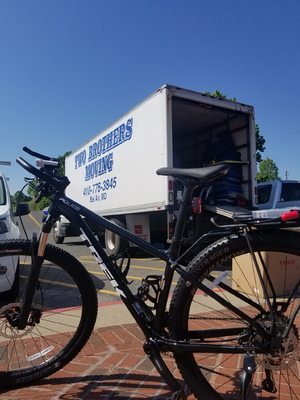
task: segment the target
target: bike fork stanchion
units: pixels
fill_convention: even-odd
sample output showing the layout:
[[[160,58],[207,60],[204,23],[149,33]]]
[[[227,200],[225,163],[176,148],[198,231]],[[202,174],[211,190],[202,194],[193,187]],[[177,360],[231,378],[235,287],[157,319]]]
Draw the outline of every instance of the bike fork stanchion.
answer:
[[[24,295],[23,300],[19,314],[11,321],[12,325],[16,327],[21,330],[24,330],[28,323],[34,325],[38,321],[40,317],[39,313],[31,315],[31,321],[28,320],[31,312],[32,302],[33,298],[39,278],[40,272],[44,258],[43,258],[46,245],[47,241],[48,233],[43,232],[40,238],[40,241],[38,241],[35,233],[32,238],[32,249],[31,266],[28,277]],[[37,254],[36,253],[36,248],[38,245]]]

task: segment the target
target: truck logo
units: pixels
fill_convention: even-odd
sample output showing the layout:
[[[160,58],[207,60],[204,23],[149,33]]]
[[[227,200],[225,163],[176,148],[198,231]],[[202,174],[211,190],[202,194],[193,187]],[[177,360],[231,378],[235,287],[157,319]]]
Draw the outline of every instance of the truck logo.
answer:
[[[102,175],[112,171],[114,162],[113,157],[113,149],[121,145],[127,141],[131,140],[133,132],[133,118],[129,118],[126,123],[123,123],[113,130],[101,137],[87,148],[76,154],[74,158],[75,166],[75,170],[85,166],[85,181],[88,181]]]

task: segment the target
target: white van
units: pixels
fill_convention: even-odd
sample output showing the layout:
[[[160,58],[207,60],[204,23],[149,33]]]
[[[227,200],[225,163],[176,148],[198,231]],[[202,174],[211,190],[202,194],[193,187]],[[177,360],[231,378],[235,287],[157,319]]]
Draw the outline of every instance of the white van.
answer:
[[[9,189],[5,176],[0,171],[0,240],[12,239],[16,239],[20,238],[20,231],[16,223],[15,225]],[[0,300],[5,297],[5,299],[12,297],[13,298],[18,295],[19,282],[18,257],[14,256],[1,257],[0,270]]]

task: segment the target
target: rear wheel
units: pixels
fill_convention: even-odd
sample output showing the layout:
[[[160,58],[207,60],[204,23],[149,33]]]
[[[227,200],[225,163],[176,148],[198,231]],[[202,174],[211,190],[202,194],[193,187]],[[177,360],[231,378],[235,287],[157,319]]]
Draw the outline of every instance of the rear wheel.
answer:
[[[300,399],[300,345],[299,341],[300,325],[299,305],[300,291],[300,236],[292,232],[273,232],[256,232],[250,235],[250,241],[261,269],[263,268],[258,256],[258,251],[266,262],[268,270],[278,301],[273,303],[274,296],[268,283],[267,292],[274,316],[270,311],[244,236],[240,235],[233,235],[229,238],[223,238],[202,251],[188,266],[188,272],[203,285],[202,289],[208,287],[223,300],[228,301],[228,307],[182,279],[179,280],[171,301],[170,314],[170,329],[173,339],[195,344],[204,344],[211,347],[199,352],[179,352],[174,354],[179,369],[184,379],[198,399],[204,400],[273,399]],[[264,340],[259,329],[270,332],[272,328],[278,337],[272,342]],[[283,340],[282,335],[290,323],[289,334]],[[253,374],[244,372],[251,366]],[[237,312],[233,312],[231,305],[236,306]],[[265,281],[267,274],[262,271]]]
[[[31,264],[31,257],[32,249],[29,241],[23,240],[0,242],[0,265],[2,259],[7,262],[8,256],[19,256],[19,296],[13,302],[1,301],[0,306],[0,387],[15,387],[31,383],[47,376],[60,369],[77,355],[87,341],[93,330],[97,314],[97,296],[92,280],[82,265],[73,257],[64,251],[56,247],[48,245],[45,252],[45,259],[42,266],[34,296],[27,326],[21,330],[12,326],[11,322],[20,310],[21,301]]]

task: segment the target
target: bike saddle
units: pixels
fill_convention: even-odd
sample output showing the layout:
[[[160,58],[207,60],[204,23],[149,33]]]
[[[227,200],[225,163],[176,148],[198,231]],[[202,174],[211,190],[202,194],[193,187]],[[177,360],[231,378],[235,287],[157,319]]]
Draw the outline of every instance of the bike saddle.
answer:
[[[190,179],[193,181],[198,181],[198,183],[202,183],[215,180],[225,175],[228,171],[228,166],[225,164],[219,164],[214,166],[199,168],[169,168],[167,167],[161,168],[156,171],[157,175],[170,176],[179,179]]]

